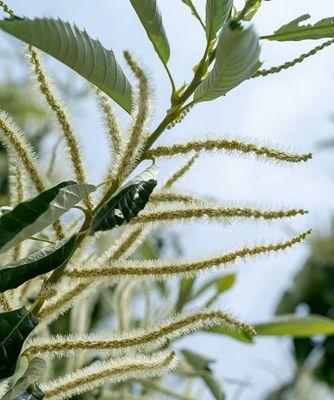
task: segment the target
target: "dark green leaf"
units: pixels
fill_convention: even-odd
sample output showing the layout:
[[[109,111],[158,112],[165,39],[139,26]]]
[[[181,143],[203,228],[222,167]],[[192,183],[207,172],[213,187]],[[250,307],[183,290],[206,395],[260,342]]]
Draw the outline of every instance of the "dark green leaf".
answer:
[[[1,400],[23,399],[20,395],[25,392],[30,385],[34,384],[35,380],[36,382],[44,372],[46,368],[46,363],[43,359],[35,357],[31,360],[26,370],[21,378],[17,380],[11,388]]]
[[[55,222],[60,216],[66,212],[83,199],[90,193],[96,190],[96,186],[85,184],[78,184],[72,181],[65,181],[43,192],[32,199],[23,202],[17,205],[13,210],[6,213],[0,217],[0,253],[4,252],[21,242],[29,238]]]
[[[259,56],[260,52],[259,40],[258,36],[252,26],[245,27],[234,20],[225,25],[221,32],[218,40],[216,57],[214,66],[202,83],[198,86],[194,94],[194,98],[197,102],[212,100],[224,95],[247,79],[251,78],[260,66]]]
[[[292,314],[276,317],[271,321],[254,325],[255,330],[257,331],[258,335],[262,335],[278,336],[287,335],[295,337],[308,337],[319,334],[328,335],[334,335],[334,320],[318,315],[314,315],[300,316]]]
[[[15,371],[17,360],[20,354],[24,342],[29,335],[38,324],[38,319],[27,311],[25,307],[8,312],[0,314],[0,379],[6,378],[12,375]]]
[[[207,0],[206,5],[206,35],[208,42],[211,42],[216,36],[218,32],[226,22],[230,14],[233,4],[233,0]]]
[[[104,48],[98,40],[93,40],[87,33],[70,24],[59,19],[36,19],[32,20],[24,18],[25,19],[8,19],[0,22],[0,28],[19,39],[40,49],[54,57],[69,67],[99,88],[113,99],[129,113],[132,109],[132,93],[131,86],[121,68],[117,62],[113,52]]]
[[[46,395],[44,394],[40,388],[37,383],[30,385],[30,387],[28,387],[27,391],[15,399],[16,400],[40,400],[44,399]]]
[[[334,37],[334,17],[325,18],[314,24],[310,24],[302,25],[300,23],[310,18],[311,15],[305,14],[286,24],[274,32],[274,34],[262,37],[263,39],[279,41],[297,41],[311,39],[317,39],[330,38]]]
[[[215,377],[210,367],[211,363],[215,362],[215,360],[210,359],[198,353],[192,351],[186,350],[182,350],[182,353],[188,363],[193,367],[195,371],[204,372],[201,376],[202,379],[208,387],[212,394],[216,400],[224,400],[225,398],[222,382]]]
[[[157,5],[156,0],[130,0],[130,1],[138,16],[143,26],[157,53],[165,65],[168,61],[170,56],[170,48],[163,25],[161,15]]]
[[[151,179],[135,183],[131,183],[122,188],[105,203],[96,214],[93,219],[90,230],[90,234],[93,234],[98,231],[105,231],[124,224],[128,222],[140,212],[145,206],[149,200],[149,198],[157,183],[156,179]]]
[[[75,249],[78,237],[74,236],[69,239],[66,239],[48,247],[29,256],[16,262],[7,265],[2,269],[0,269],[0,292],[3,292],[7,290],[16,288],[28,280],[47,273],[61,266],[67,262]]]

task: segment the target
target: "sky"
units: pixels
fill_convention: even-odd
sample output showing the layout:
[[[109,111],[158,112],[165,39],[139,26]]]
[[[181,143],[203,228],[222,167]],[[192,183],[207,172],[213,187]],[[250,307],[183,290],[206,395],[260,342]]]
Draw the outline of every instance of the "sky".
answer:
[[[246,137],[267,143],[272,143],[300,152],[314,152],[313,161],[293,167],[259,161],[252,157],[244,158],[223,154],[203,155],[188,175],[179,185],[180,189],[203,194],[225,203],[236,201],[248,204],[258,204],[268,207],[274,205],[309,209],[309,215],[286,222],[220,225],[204,223],[172,228],[180,235],[186,258],[213,253],[226,249],[239,247],[244,243],[268,242],[282,239],[312,227],[314,235],[328,229],[334,206],[332,200],[334,193],[334,160],[330,149],[320,151],[317,143],[334,136],[334,126],[330,118],[334,111],[334,45],[290,70],[274,75],[245,82],[226,96],[215,101],[202,103],[196,106],[182,124],[167,132],[159,143],[180,142],[189,138],[222,137]],[[169,101],[170,87],[164,71],[131,7],[127,0],[73,1],[11,0],[10,4],[17,14],[33,17],[42,16],[60,17],[85,28],[92,37],[98,37],[105,47],[111,47],[126,70],[121,54],[124,49],[129,49],[149,73],[154,87],[154,111],[152,129],[161,119]],[[259,338],[253,346],[244,345],[229,339],[216,336],[193,335],[190,339],[181,342],[180,346],[194,346],[217,360],[215,369],[225,377],[251,380],[252,386],[244,391],[238,399],[261,400],[266,391],[289,378],[291,371],[288,339]],[[221,305],[245,321],[255,322],[269,319],[282,292],[288,287],[295,272],[300,268],[308,253],[307,243],[278,256],[270,256],[234,266],[238,273],[238,281],[233,290],[222,298]],[[198,24],[181,0],[159,0],[159,5],[171,47],[170,68],[178,85],[191,79],[193,67],[201,57],[205,38]],[[254,20],[257,31],[264,36],[302,14],[309,13],[314,21],[334,15],[334,4],[332,0],[273,0],[265,3]],[[94,169],[93,179],[98,180],[107,159],[107,148],[93,101],[87,101],[74,121],[82,141],[90,169]],[[286,43],[275,42],[263,43],[261,55],[265,68],[290,60],[314,47],[320,42],[307,41]],[[161,175],[165,176],[182,162],[181,158],[161,164]],[[48,59],[51,70],[60,77],[67,72],[60,64]],[[205,1],[199,0],[194,2],[203,16]],[[125,113],[118,108],[122,123],[128,122]],[[234,398],[236,388],[229,386],[229,398]],[[79,105],[69,104],[73,109]]]

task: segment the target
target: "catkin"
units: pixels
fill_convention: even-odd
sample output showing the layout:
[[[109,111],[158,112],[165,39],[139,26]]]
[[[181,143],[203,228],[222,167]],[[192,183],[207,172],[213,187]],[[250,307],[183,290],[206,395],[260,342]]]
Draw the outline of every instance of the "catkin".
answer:
[[[242,153],[252,153],[258,156],[279,161],[293,163],[297,163],[308,160],[312,158],[312,154],[309,153],[305,154],[293,154],[265,146],[260,146],[252,143],[248,143],[236,140],[222,139],[223,140],[215,139],[204,140],[194,141],[182,144],[176,144],[169,146],[160,146],[154,149],[149,150],[146,154],[147,158],[178,155],[187,153],[193,151],[199,151],[203,150],[207,151],[218,150],[234,151]]]
[[[227,313],[220,310],[208,310],[204,309],[187,315],[178,314],[169,319],[143,329],[110,335],[85,335],[57,336],[53,338],[37,339],[33,339],[26,347],[24,354],[30,358],[39,354],[46,355],[50,357],[69,356],[78,351],[85,352],[96,352],[105,351],[110,352],[140,349],[144,349],[144,346],[161,346],[166,343],[186,335],[194,331],[217,326],[225,327],[226,331],[242,330],[253,336],[257,334],[254,328],[247,324],[237,320]]]
[[[136,160],[140,157],[140,148],[143,142],[144,131],[145,125],[150,115],[150,91],[148,79],[145,73],[132,58],[129,52],[123,52],[126,60],[139,82],[139,89],[138,110],[137,110],[133,125],[129,133],[128,142],[123,155],[120,167],[118,171],[118,178],[122,183],[123,180],[132,169]]]
[[[49,105],[56,115],[58,122],[61,127],[69,149],[73,168],[76,178],[79,183],[86,183],[87,181],[86,175],[82,161],[78,143],[68,118],[63,108],[58,100],[53,93],[49,83],[37,52],[30,44],[27,49],[30,59],[32,65],[41,91]],[[93,205],[89,196],[84,199],[84,201],[89,210],[93,210]]]
[[[48,400],[62,400],[93,389],[102,386],[107,383],[116,383],[123,382],[130,379],[141,378],[146,378],[164,375],[165,374],[176,367],[176,356],[174,352],[170,353],[163,352],[150,356],[142,356],[119,360],[100,362],[95,362],[90,366],[79,370],[62,378],[57,379],[41,386],[42,391],[45,393]]]
[[[253,76],[253,78],[255,78],[261,76],[266,76],[271,74],[275,74],[292,67],[299,63],[303,62],[303,61],[311,56],[315,55],[318,52],[326,48],[334,43],[334,39],[331,39],[317,46],[308,52],[301,55],[293,60],[286,62],[281,65],[272,67],[269,69],[258,70]]]
[[[280,219],[299,215],[303,215],[307,213],[307,211],[302,209],[281,210],[273,211],[264,211],[255,209],[235,207],[228,208],[224,207],[210,207],[203,205],[186,208],[184,207],[158,210],[151,210],[142,212],[131,220],[130,224],[142,224],[173,220],[177,221],[181,221],[185,219],[208,217],[212,219],[217,218],[249,218],[269,220]]]
[[[193,276],[197,273],[219,265],[229,264],[239,259],[243,259],[250,256],[257,256],[257,255],[285,250],[304,240],[311,232],[311,229],[287,241],[274,244],[263,245],[252,247],[245,247],[239,250],[223,254],[223,255],[186,262],[165,263],[156,261],[128,261],[116,263],[112,263],[110,268],[86,269],[74,269],[67,272],[67,276],[75,279],[79,278],[84,279],[90,279],[96,277],[111,277],[119,279],[126,276],[141,277],[150,277],[156,279],[166,279],[172,276]]]

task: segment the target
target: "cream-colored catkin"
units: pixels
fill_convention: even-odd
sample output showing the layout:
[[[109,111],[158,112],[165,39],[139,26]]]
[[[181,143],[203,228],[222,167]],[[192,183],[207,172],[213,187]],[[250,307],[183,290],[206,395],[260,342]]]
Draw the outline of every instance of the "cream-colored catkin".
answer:
[[[52,302],[43,306],[39,313],[39,317],[42,319],[53,319],[58,315],[68,310],[75,301],[86,293],[91,292],[92,286],[97,283],[91,281],[89,282],[79,282],[77,283],[62,294]],[[100,257],[100,261],[96,262],[100,265],[110,262],[110,261],[129,256],[141,243],[144,230],[141,228],[127,228],[123,235],[117,241],[105,254]]]
[[[35,155],[29,143],[26,139],[24,135],[20,130],[8,116],[4,111],[0,111],[0,130],[2,134],[0,138],[7,149],[9,153],[13,153],[20,160],[37,192],[39,193],[45,191],[45,185],[35,161]],[[63,230],[60,222],[56,221],[53,226],[57,239],[62,240],[64,236]]]
[[[90,366],[79,370],[62,378],[54,379],[56,380],[41,385],[41,389],[45,393],[48,400],[63,400],[78,394],[86,392],[102,386],[107,383],[120,383],[132,379],[141,378],[146,379],[164,375],[168,372],[176,367],[177,363],[175,352],[168,353],[162,352],[148,356],[140,356],[116,360],[112,360],[101,362],[96,362]]]
[[[189,171],[194,164],[197,159],[198,159],[199,155],[199,153],[195,153],[183,166],[176,171],[174,173],[165,183],[163,187],[165,189],[169,189],[180,179]]]
[[[130,224],[142,224],[169,221],[181,221],[185,219],[200,218],[206,217],[211,219],[220,218],[248,218],[270,220],[280,219],[307,214],[307,211],[302,209],[278,210],[261,210],[248,208],[234,207],[223,207],[205,206],[203,202],[203,205],[197,205],[187,208],[183,207],[157,210],[152,209],[141,213],[131,220]]]
[[[245,154],[252,153],[257,156],[279,161],[284,162],[295,163],[304,162],[312,158],[312,154],[309,153],[305,154],[293,154],[265,146],[258,145],[254,143],[247,143],[243,141],[226,139],[209,139],[203,140],[193,141],[181,144],[176,144],[169,146],[160,146],[154,149],[149,150],[145,155],[147,158],[179,155],[188,153],[192,151],[210,151],[217,150],[234,151]]]
[[[236,319],[226,312],[221,310],[214,310],[205,309],[186,314],[177,314],[167,319],[148,326],[144,330],[143,328],[123,333],[119,332],[115,334],[93,335],[82,335],[58,336],[48,339],[32,339],[25,349],[24,354],[30,358],[37,355],[42,355],[52,357],[56,357],[63,356],[67,357],[71,356],[77,352],[98,352],[103,351],[115,354],[129,350],[148,350],[187,335],[191,332],[218,326],[224,327],[227,331],[242,330],[255,337],[256,333],[253,327]]]
[[[20,161],[12,154],[8,153],[8,200],[9,206],[13,207],[24,200],[24,192],[22,171],[22,167]],[[14,262],[20,258],[21,250],[21,244],[15,246],[12,252],[12,258]]]
[[[76,178],[79,183],[87,183],[86,173],[83,164],[78,142],[74,134],[73,129],[65,112],[59,101],[52,91],[45,72],[42,65],[41,60],[36,50],[30,45],[26,48],[32,65],[41,91],[50,107],[55,114],[58,122],[61,127],[70,152],[70,154],[72,165]],[[88,209],[93,210],[93,205],[91,200],[88,196],[84,201]]]
[[[125,279],[118,283],[113,297],[113,301],[114,305],[113,308],[116,312],[114,313],[116,314],[118,330],[121,332],[129,330],[132,316],[132,296],[134,292],[137,282],[133,281],[129,279]]]
[[[108,97],[100,90],[96,89],[97,96],[100,108],[102,112],[105,125],[106,125],[108,135],[107,136],[109,146],[110,154],[110,159],[108,168],[106,176],[104,180],[106,182],[112,182],[115,177],[119,163],[122,150],[123,146],[122,136],[119,127],[116,115],[113,109],[110,104]],[[108,189],[109,185],[105,185],[104,194]]]
[[[36,157],[33,150],[28,142],[25,138],[23,134],[10,118],[8,117],[6,113],[2,112],[0,114],[0,128],[3,134],[3,143],[7,148],[9,152],[14,151],[19,159],[20,159],[29,176],[29,177],[35,188],[37,192],[41,192],[45,190],[44,182],[41,176],[40,176],[38,168],[35,161]]]
[[[205,201],[192,195],[184,193],[172,192],[167,192],[163,191],[161,192],[153,192],[151,196],[150,197],[150,202],[151,204],[160,203],[165,203],[178,202],[188,204],[194,204],[198,203],[199,204]]]
[[[118,171],[118,179],[122,182],[132,170],[135,161],[140,158],[141,154],[140,151],[145,137],[145,126],[150,115],[151,106],[149,81],[147,76],[144,72],[133,59],[129,52],[125,51],[124,54],[126,60],[139,82],[139,89],[138,108],[135,115],[133,124],[130,130],[126,147],[122,157],[121,164]]]
[[[107,97],[101,90],[97,89],[97,96],[101,110],[102,110],[105,123],[108,133],[108,141],[112,157],[113,156],[119,156],[122,146],[122,139],[116,115],[114,111],[111,106]]]
[[[178,261],[169,263],[156,261],[128,261],[111,263],[111,267],[100,268],[96,269],[74,269],[67,272],[67,276],[76,279],[91,279],[94,277],[107,277],[115,279],[120,279],[129,276],[142,278],[146,276],[155,279],[166,279],[172,276],[193,276],[197,273],[221,265],[229,264],[239,259],[245,259],[246,257],[255,256],[272,252],[277,252],[285,250],[303,241],[312,231],[309,230],[284,242],[279,242],[274,244],[262,245],[251,247],[243,247],[242,249],[230,252],[214,257],[206,258],[185,262]]]
[[[271,74],[275,74],[287,69],[288,69],[302,62],[306,59],[314,55],[320,51],[328,47],[334,43],[334,39],[331,39],[317,46],[308,52],[301,55],[293,60],[286,62],[281,65],[272,67],[268,69],[258,70],[253,76],[253,78],[270,75]]]

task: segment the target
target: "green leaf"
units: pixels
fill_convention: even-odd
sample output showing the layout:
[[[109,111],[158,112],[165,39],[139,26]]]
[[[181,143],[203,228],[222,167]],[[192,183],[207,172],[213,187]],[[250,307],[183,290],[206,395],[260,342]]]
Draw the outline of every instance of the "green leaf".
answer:
[[[4,379],[10,377],[15,371],[17,361],[21,351],[24,342],[29,335],[38,324],[38,319],[27,311],[25,307],[8,312],[0,314],[0,379]]]
[[[319,334],[328,335],[334,335],[334,320],[318,315],[299,316],[292,314],[276,317],[271,321],[266,323],[262,323],[254,325],[255,330],[257,331],[258,335],[264,335],[277,336],[288,335],[294,337],[300,337],[298,338],[308,337]]]
[[[207,41],[210,42],[216,37],[216,35],[225,23],[230,15],[233,4],[233,0],[207,0],[206,5],[206,33]]]
[[[132,108],[132,91],[131,86],[124,73],[116,60],[113,51],[105,49],[98,40],[93,40],[86,32],[81,30],[67,22],[57,19],[38,18],[33,20],[27,19],[16,18],[0,21],[0,28],[19,39],[40,49],[49,54],[72,69],[99,88],[113,99],[128,112],[130,113]]]
[[[34,384],[35,380],[36,382],[44,372],[46,368],[46,362],[42,359],[37,357],[32,359],[29,363],[27,368],[23,375],[20,377],[6,394],[1,400],[24,399],[26,398],[19,395],[25,392],[30,385]],[[30,397],[26,397],[27,399]]]
[[[23,202],[17,205],[13,210],[3,214],[0,218],[0,253],[4,252],[21,242],[29,238],[55,222],[58,218],[91,193],[96,190],[95,186],[87,184],[78,184],[72,181],[65,181],[43,192],[32,199]]]
[[[194,298],[199,296],[205,292],[213,286],[215,286],[216,290],[217,293],[220,294],[230,289],[235,283],[236,279],[236,275],[232,273],[232,274],[223,275],[209,280],[202,285],[193,296]]]
[[[40,400],[44,399],[46,395],[44,394],[38,385],[37,383],[30,385],[27,389],[27,391],[15,399],[16,400]]]
[[[248,0],[248,2],[247,7],[248,5],[247,11],[243,17],[242,19],[245,21],[248,21],[252,20],[252,19],[260,8],[262,4],[262,0]]]
[[[211,362],[212,363],[216,361],[211,359],[198,353],[192,351],[186,350],[181,350],[182,353],[186,360],[194,369],[194,370],[200,372],[198,373],[205,372],[200,376],[209,389],[216,400],[224,400],[225,398],[222,382],[215,377],[210,367]]]
[[[0,293],[1,293],[7,290],[16,288],[25,282],[36,277],[37,276],[45,274],[65,264],[71,257],[75,249],[78,237],[75,235],[69,239],[65,239],[59,242],[18,261],[7,265],[2,269],[0,269]]]
[[[207,330],[205,332],[219,334],[223,335],[228,336],[235,339],[245,343],[253,343],[253,338],[250,334],[250,333],[240,328],[229,329],[228,330],[226,326],[221,326],[217,327],[211,328]]]
[[[184,306],[188,301],[192,299],[192,295],[194,283],[195,283],[196,277],[191,277],[193,278],[182,278],[179,282],[179,292],[178,299],[176,307],[177,312],[183,311],[182,310]]]
[[[314,24],[310,24],[302,25],[300,23],[311,18],[309,14],[305,14],[286,24],[277,30],[271,35],[260,37],[263,39],[279,41],[297,41],[311,39],[317,39],[330,38],[334,37],[334,17],[325,18]]]
[[[259,56],[260,51],[259,40],[257,35],[253,28],[249,25],[245,27],[233,21],[224,26],[220,34],[217,46],[217,51],[215,63],[213,69],[195,91],[194,98],[197,102],[213,100],[225,94],[240,84],[245,80],[251,78],[260,65]]]
[[[170,55],[170,49],[169,45],[162,21],[161,15],[159,10],[157,4],[156,0],[130,0],[130,1],[138,16],[144,28],[156,51],[163,63],[167,65]]]
[[[113,228],[127,223],[141,211],[146,205],[153,190],[157,184],[155,178],[138,182],[130,182],[113,195],[99,210],[95,215],[92,221],[90,229],[90,234],[92,235],[96,232],[109,230]]]

